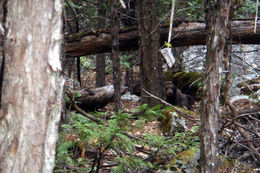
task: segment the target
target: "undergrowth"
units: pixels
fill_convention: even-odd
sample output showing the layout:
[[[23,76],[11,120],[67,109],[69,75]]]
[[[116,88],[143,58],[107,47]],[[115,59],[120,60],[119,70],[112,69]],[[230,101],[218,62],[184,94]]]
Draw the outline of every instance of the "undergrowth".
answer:
[[[163,117],[163,110],[160,105],[152,108],[150,108],[145,104],[135,111],[141,112],[139,116],[134,116],[128,113],[119,112],[115,115],[110,116],[106,119],[101,117],[105,117],[105,113],[97,112],[91,114],[103,120],[102,123],[98,124],[90,120],[86,117],[80,114],[73,112],[72,111],[67,119],[67,123],[62,125],[57,145],[56,162],[55,172],[102,172],[101,170],[110,169],[112,173],[129,172],[135,170],[137,171],[145,169],[159,169],[164,164],[179,153],[186,150],[190,150],[199,151],[199,142],[197,132],[199,128],[194,128],[187,132],[177,133],[172,137],[167,137],[160,134],[162,133],[148,133],[135,136],[136,130],[143,129],[147,122],[152,121],[156,121],[159,117]]]

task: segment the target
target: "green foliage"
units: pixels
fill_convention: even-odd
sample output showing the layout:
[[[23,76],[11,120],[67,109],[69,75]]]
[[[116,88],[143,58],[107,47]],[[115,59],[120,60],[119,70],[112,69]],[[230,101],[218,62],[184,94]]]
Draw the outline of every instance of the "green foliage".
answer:
[[[124,157],[118,157],[115,161],[120,164],[114,169],[113,169],[112,173],[122,173],[129,172],[129,169],[137,169],[149,167],[153,167],[153,165],[148,162],[148,163],[143,161],[142,159],[138,158],[134,159],[130,157],[126,156],[122,156]]]
[[[74,91],[72,93],[74,97],[75,98],[79,98],[81,96],[78,92]]]
[[[139,108],[134,110],[136,112],[141,112],[145,115],[145,119],[150,120],[157,120],[159,118],[164,116],[163,113],[163,109],[161,109],[162,105],[157,105],[151,108],[149,108],[148,104],[142,104]],[[142,121],[142,118],[141,119]]]
[[[80,61],[81,67],[86,67],[88,69],[95,69],[95,64],[94,64],[92,59],[90,58],[84,57],[80,57]]]
[[[88,164],[88,161],[85,161],[80,158],[76,159],[74,158],[76,157],[73,151],[77,151],[76,150],[78,147],[78,142],[70,141],[66,141],[65,135],[64,133],[60,133],[60,138],[57,149],[57,153],[55,163],[56,166],[54,172],[58,172],[62,173],[65,172],[64,167],[65,164],[67,168],[77,170],[77,172],[81,173],[88,171],[88,168],[82,167],[82,165],[84,165]]]
[[[204,8],[203,6],[204,2],[203,0],[187,0],[185,1],[177,0],[175,4],[175,14],[174,18],[176,18],[180,17],[186,20],[203,20]],[[170,11],[172,4],[171,5],[171,0],[159,0],[161,8],[159,9],[159,13],[161,16],[162,17]],[[167,23],[169,23],[170,17],[168,17],[168,21],[164,21]]]
[[[199,126],[193,126],[192,129],[187,132],[177,133],[175,135],[173,138],[173,140],[175,141],[175,145],[176,143],[182,151],[189,150],[199,151],[200,140],[199,137]]]
[[[137,146],[142,146],[151,149],[147,157],[152,156],[161,159],[170,155],[175,155],[181,151],[191,148],[195,150],[197,146],[197,139],[194,135],[196,130],[185,133],[178,133],[171,139],[165,137],[155,133],[142,134],[142,137],[137,138],[129,136],[128,134],[133,134],[133,129],[142,128],[144,127],[145,123],[151,120],[155,120],[162,115],[163,110],[160,105],[150,108],[149,108],[147,104],[142,104],[138,110],[144,113],[134,121],[130,114],[121,112],[120,111],[115,115],[111,116],[108,120],[104,121],[100,124],[93,122],[83,115],[71,112],[69,123],[62,125],[63,132],[59,134],[59,140],[57,147],[56,172],[61,171],[65,166],[68,171],[72,169],[77,172],[83,172],[88,170],[92,167],[93,161],[96,157],[99,157],[99,153],[113,155],[110,161],[117,165],[112,171],[117,173],[124,172],[129,172],[129,170],[140,170],[144,168],[155,168],[155,165],[141,157],[138,154]],[[96,156],[82,158],[83,146],[86,151],[92,151],[92,153],[96,153]],[[98,117],[103,116],[104,113],[97,112],[93,113],[93,116]]]
[[[132,55],[123,54],[125,55],[121,55],[120,58],[120,65],[124,68],[129,69],[131,64],[129,61],[131,57],[132,59]]]
[[[186,1],[186,6],[187,10],[182,12],[181,11],[179,15],[186,15],[186,19],[189,20],[203,20],[204,8],[204,1],[202,0],[190,0]],[[183,13],[185,14],[182,14]]]
[[[170,139],[165,137],[166,136],[161,136],[157,134],[147,134],[145,137],[147,144],[149,144],[150,147],[156,148],[162,153],[167,153],[167,155],[171,155],[171,154],[175,155],[183,151],[189,150],[198,151],[199,151],[200,142],[199,137],[198,131],[199,127],[197,126],[195,126],[195,127],[187,132],[177,133]]]
[[[242,5],[241,6],[235,13],[236,18],[241,19],[246,19],[250,18],[252,19],[254,17],[255,13],[255,9],[256,5],[255,1],[249,0],[245,0],[247,1],[242,1]]]
[[[119,152],[119,148],[131,156],[135,147],[136,141],[130,138],[123,133],[123,131],[131,132],[130,125],[130,114],[119,112],[117,115],[113,116],[107,121],[106,120],[106,125],[101,124],[97,124],[91,121],[87,118],[81,114],[71,113],[71,123],[62,125],[65,131],[70,134],[73,134],[78,137],[78,141],[65,141],[64,136],[60,134],[60,141],[64,141],[62,142],[58,144],[57,155],[57,164],[65,163],[69,166],[74,165],[79,161],[71,158],[74,158],[71,156],[73,152],[70,152],[70,150],[73,146],[77,146],[79,143],[84,142],[85,147],[98,153],[100,149],[104,151],[108,149],[114,150],[114,152]],[[134,165],[130,163],[132,162],[137,163],[141,162],[139,158],[131,157],[130,160],[132,161],[127,164]],[[124,163],[119,162],[119,167],[123,167]],[[78,168],[74,166],[74,170]],[[119,168],[116,169],[119,170]]]
[[[174,18],[176,18],[181,17],[179,18],[184,19],[187,21],[204,21],[204,0],[188,0],[184,1],[180,0],[177,0],[175,4],[175,14]],[[241,7],[237,10],[235,12],[234,18],[237,19],[250,19],[254,18],[255,12],[256,1],[254,0],[247,0],[241,2]],[[159,12],[159,13],[162,18],[170,11],[172,4],[171,5],[171,0],[159,0],[160,5]],[[168,14],[168,20],[165,21],[165,23],[169,23],[170,18]],[[232,2],[233,6],[234,5],[238,2],[234,0]]]
[[[65,2],[64,1],[64,6],[67,7],[70,5],[73,9],[80,9],[84,7],[78,5],[74,3],[70,0],[68,0],[66,1],[70,4],[69,5]]]

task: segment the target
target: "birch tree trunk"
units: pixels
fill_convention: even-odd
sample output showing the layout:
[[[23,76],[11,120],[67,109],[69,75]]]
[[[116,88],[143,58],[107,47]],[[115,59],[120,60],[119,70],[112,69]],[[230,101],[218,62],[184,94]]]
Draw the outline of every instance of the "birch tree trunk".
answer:
[[[226,42],[229,15],[231,3],[231,0],[220,0],[216,1],[210,0],[205,0],[206,30],[206,44],[207,50],[205,66],[205,73],[203,79],[203,94],[202,99],[201,122],[201,129],[200,138],[201,142],[200,153],[200,168],[202,173],[213,173],[218,171],[218,161],[217,138],[218,118],[220,113],[219,110],[219,99],[220,93],[221,79],[222,63],[224,55],[224,49]]]
[[[0,173],[49,173],[53,172],[55,153],[55,147],[57,136],[57,129],[61,111],[61,99],[63,88],[64,80],[61,74],[60,52],[62,37],[61,31],[62,27],[61,12],[62,14],[62,0],[33,0],[24,1],[18,0],[9,0],[7,6],[7,18],[6,25],[7,31],[4,54],[5,54],[5,63],[3,84],[0,117]]]

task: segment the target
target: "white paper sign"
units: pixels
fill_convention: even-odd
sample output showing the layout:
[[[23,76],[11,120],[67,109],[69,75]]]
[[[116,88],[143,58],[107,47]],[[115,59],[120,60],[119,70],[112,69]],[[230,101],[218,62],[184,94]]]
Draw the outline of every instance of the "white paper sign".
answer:
[[[175,61],[175,59],[172,53],[172,52],[171,48],[167,48],[169,47],[162,49],[161,48],[161,52],[165,59],[167,63],[170,68],[174,65]]]

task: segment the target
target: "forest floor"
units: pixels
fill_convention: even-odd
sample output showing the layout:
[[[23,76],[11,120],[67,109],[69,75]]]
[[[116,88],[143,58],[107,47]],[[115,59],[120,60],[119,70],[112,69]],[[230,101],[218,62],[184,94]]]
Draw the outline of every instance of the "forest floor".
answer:
[[[226,156],[229,159],[237,159],[242,157],[246,158],[241,162],[247,163],[251,166],[258,167],[259,165],[256,161],[253,155],[250,157],[248,153],[252,152],[251,149],[248,149],[247,143],[242,141],[248,139],[241,139],[241,135],[236,131],[234,125],[230,125],[229,127],[225,128],[219,136],[220,140],[219,141],[219,152]],[[144,128],[140,129],[133,129],[133,136],[139,137],[146,133],[158,134],[163,135],[163,134],[159,127],[161,123],[158,121],[150,121],[145,124]],[[82,76],[82,83],[83,88],[91,89],[95,88],[96,74],[95,70],[90,69],[84,72]],[[259,120],[260,116],[258,112],[257,114],[249,115],[249,117],[242,120],[243,125],[248,133],[252,128],[259,134]],[[260,108],[260,103],[255,103],[247,99],[242,99],[233,103],[239,112],[240,111],[247,110],[255,108]],[[133,112],[134,109],[138,109],[141,105],[141,102],[122,101],[122,110],[128,112]],[[104,165],[111,163],[112,158],[116,156],[112,153],[108,153],[104,157],[102,161]],[[109,112],[109,114],[115,114],[113,107],[113,103],[110,103],[99,111],[105,112]],[[195,115],[194,119],[199,119],[199,110],[200,104],[198,101],[193,111],[197,114],[192,114]],[[201,122],[187,121],[188,129],[191,129],[194,125],[198,126]],[[106,85],[112,84],[112,74],[108,74],[106,77]],[[104,173],[111,172],[112,167],[107,168],[103,168],[100,172]],[[259,139],[258,137],[254,142],[256,148],[259,149],[260,145],[256,144]],[[236,172],[235,169],[226,168],[226,172]],[[229,112],[228,108],[222,107],[222,112]],[[122,85],[125,82],[124,73],[122,73]],[[138,69],[136,69],[135,74],[135,80],[138,75]],[[233,168],[237,166],[237,162],[234,162]],[[220,121],[225,121],[222,117]],[[253,115],[256,119],[252,119]],[[254,136],[250,134],[249,136]]]

